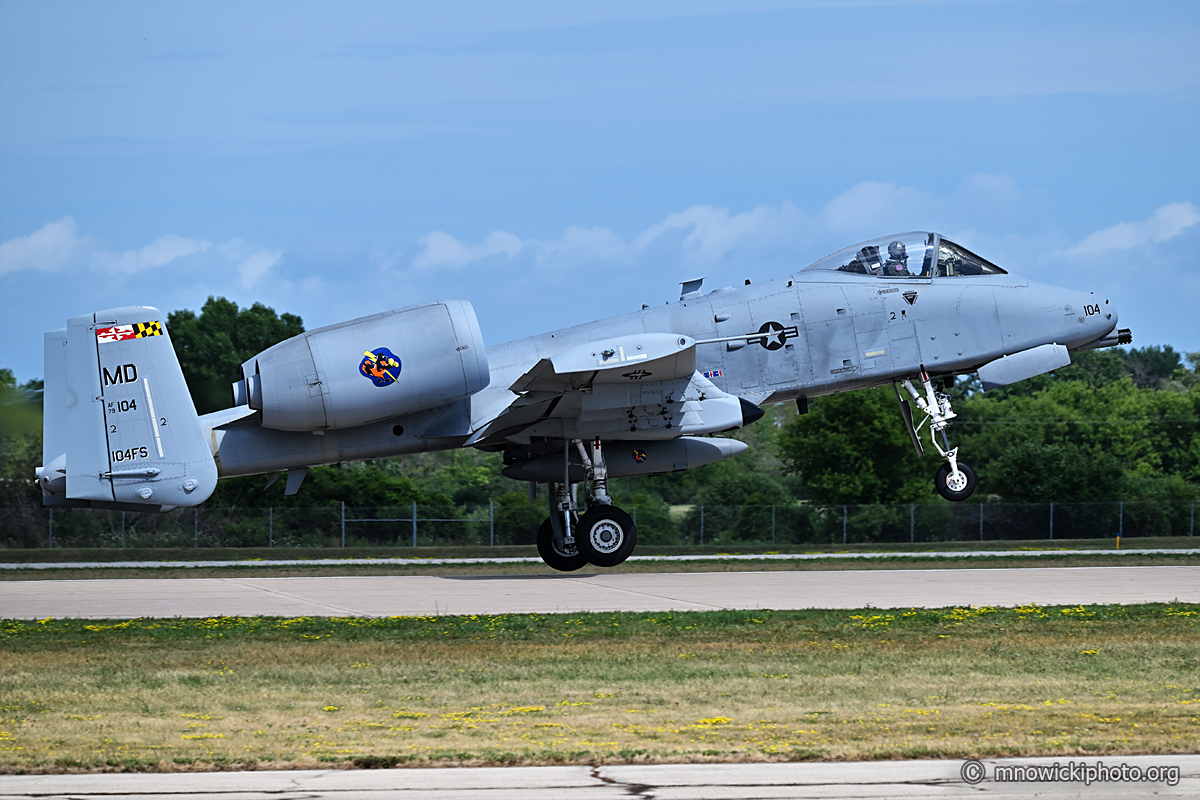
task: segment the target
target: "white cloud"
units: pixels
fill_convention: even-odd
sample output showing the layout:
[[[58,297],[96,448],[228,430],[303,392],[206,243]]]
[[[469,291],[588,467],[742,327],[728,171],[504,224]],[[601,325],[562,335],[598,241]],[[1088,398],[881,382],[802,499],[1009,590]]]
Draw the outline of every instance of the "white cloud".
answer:
[[[628,257],[628,245],[621,237],[607,229],[599,227],[585,228],[572,226],[567,228],[562,237],[556,241],[536,242],[540,250],[538,257],[543,262],[555,257],[579,258],[593,260],[621,260]]]
[[[198,280],[218,278],[231,272],[243,288],[253,288],[281,259],[283,251],[273,251],[240,239],[217,245],[207,241],[167,233],[143,247],[116,253],[106,248],[100,239],[79,235],[73,218],[65,217],[41,228],[28,236],[14,238],[0,245],[0,272],[9,273],[20,271],[49,272],[73,271],[79,277],[89,272],[105,274],[107,280],[135,275],[149,270],[178,269],[186,263]]]
[[[444,267],[459,268],[467,264],[501,254],[514,257],[523,249],[524,243],[515,235],[502,231],[496,231],[488,235],[482,243],[471,246],[465,245],[457,239],[441,231],[435,231],[422,238],[420,242],[424,249],[413,259],[413,265],[419,269],[427,269]]]
[[[408,262],[407,277],[415,278],[424,270],[423,282],[437,279],[434,267],[458,271],[486,261],[486,270],[522,286],[537,276],[539,285],[605,276],[691,277],[702,273],[722,282],[745,277],[741,272],[779,274],[805,266],[822,254],[858,241],[903,230],[936,230],[1018,272],[1036,267],[1043,273],[1038,279],[1064,280],[1056,270],[1069,268],[1062,256],[1093,255],[1172,239],[1200,222],[1200,211],[1190,202],[1163,205],[1143,222],[1124,223],[1094,234],[1073,247],[1053,230],[1034,235],[1014,233],[1037,212],[1028,196],[1009,175],[978,173],[966,176],[952,192],[942,195],[893,182],[866,181],[853,185],[811,215],[787,202],[740,211],[699,204],[671,214],[628,238],[602,227],[569,227],[556,239],[524,239],[505,231],[496,231],[477,243],[465,243],[440,230],[421,238],[417,256],[390,256],[379,263],[388,271]]]
[[[68,216],[57,221],[49,223],[28,236],[14,238],[0,245],[0,274],[25,270],[32,270],[44,272],[58,272],[80,262],[83,254],[95,245],[95,240],[78,236],[75,220]]]
[[[419,239],[421,249],[411,262],[415,269],[446,268],[456,269],[497,256],[505,256],[510,260],[527,255],[540,264],[607,262],[628,265],[664,247],[676,250],[674,258],[692,264],[714,263],[736,251],[757,249],[793,235],[811,221],[802,211],[785,202],[778,208],[762,205],[748,212],[733,213],[729,210],[700,204],[669,215],[664,220],[651,226],[628,241],[606,228],[570,226],[557,240],[522,239],[505,231],[492,232],[479,244],[469,245],[442,231],[435,231]],[[394,260],[385,257],[381,262],[389,266]]]
[[[682,212],[669,215],[663,222],[653,226],[634,239],[633,248],[639,251],[657,239],[674,231],[687,232],[681,243],[685,252],[692,260],[706,262],[716,261],[734,250],[750,245],[758,245],[796,230],[807,221],[807,216],[786,201],[778,210],[762,204],[751,211],[733,214],[727,209],[720,209],[709,206],[694,206]]]
[[[167,233],[154,242],[139,249],[116,254],[100,251],[95,252],[93,258],[100,268],[110,273],[132,274],[149,269],[163,267],[175,260],[207,251],[211,246],[211,242],[191,239]]]
[[[828,202],[820,212],[819,219],[829,229],[839,232],[855,232],[862,236],[868,229],[884,232],[929,228],[929,219],[940,204],[937,198],[911,187],[897,185],[890,182],[866,181],[858,184]]]
[[[1101,255],[1112,251],[1129,249],[1154,242],[1162,242],[1175,237],[1200,222],[1200,211],[1190,201],[1160,206],[1149,219],[1141,222],[1124,222],[1093,233],[1074,246],[1061,251],[1061,255],[1072,258]]]
[[[271,251],[240,239],[236,239],[219,246],[218,250],[228,261],[234,264],[241,287],[249,289],[256,285],[267,272],[280,261],[284,251]]]

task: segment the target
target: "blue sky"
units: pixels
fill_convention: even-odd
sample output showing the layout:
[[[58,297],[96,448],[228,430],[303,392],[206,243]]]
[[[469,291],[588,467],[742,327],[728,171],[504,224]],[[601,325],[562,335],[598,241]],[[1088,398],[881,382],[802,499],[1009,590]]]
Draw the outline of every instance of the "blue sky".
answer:
[[[903,230],[933,229],[1029,279],[1092,290],[1112,298],[1136,342],[1200,351],[1200,2],[954,2],[440,3],[0,2],[0,362],[23,380],[42,376],[41,334],[82,313],[126,304],[198,309],[210,294],[300,314],[309,328],[436,298],[471,300],[492,343],[676,299],[679,281],[706,275],[708,288],[779,276],[856,241]]]

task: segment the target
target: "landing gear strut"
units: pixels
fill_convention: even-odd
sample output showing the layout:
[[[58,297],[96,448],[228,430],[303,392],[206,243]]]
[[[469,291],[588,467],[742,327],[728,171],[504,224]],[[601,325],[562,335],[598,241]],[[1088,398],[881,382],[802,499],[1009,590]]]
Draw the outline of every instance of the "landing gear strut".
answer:
[[[946,462],[940,466],[935,476],[935,488],[945,499],[956,502],[965,500],[973,493],[976,483],[975,475],[968,465],[958,460],[958,447],[950,448],[946,430],[952,427],[951,420],[957,416],[952,410],[949,396],[935,391],[926,371],[922,365],[920,376],[925,395],[921,395],[908,378],[900,383],[920,410],[925,413],[925,420],[914,427],[912,412],[897,388],[896,393],[905,423],[918,455],[923,455],[924,451],[918,435],[920,429],[928,421],[931,441]],[[938,433],[943,443],[938,443]]]
[[[604,567],[616,566],[628,558],[636,547],[636,525],[627,513],[613,505],[607,490],[607,468],[600,439],[587,444],[580,440],[574,441],[590,485],[587,511],[579,518],[574,498],[576,484],[569,482],[569,450],[564,446],[564,483],[560,485],[551,484],[551,516],[542,524],[538,534],[539,554],[548,565],[560,571],[574,571],[589,563]]]
[[[566,572],[579,570],[589,562],[587,556],[580,552],[577,542],[573,535],[577,531],[579,519],[575,511],[573,501],[568,500],[573,492],[558,484],[550,483],[549,488],[551,514],[540,526],[537,536],[537,544],[539,555],[546,564],[556,570]]]

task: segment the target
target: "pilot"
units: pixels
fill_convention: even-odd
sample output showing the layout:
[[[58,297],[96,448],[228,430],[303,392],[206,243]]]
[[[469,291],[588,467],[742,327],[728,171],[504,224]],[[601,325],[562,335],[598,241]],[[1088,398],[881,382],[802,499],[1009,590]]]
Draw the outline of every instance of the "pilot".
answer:
[[[882,274],[886,276],[908,276],[910,274],[907,268],[907,255],[906,248],[903,242],[897,240],[888,245],[888,253],[889,257],[883,267]]]

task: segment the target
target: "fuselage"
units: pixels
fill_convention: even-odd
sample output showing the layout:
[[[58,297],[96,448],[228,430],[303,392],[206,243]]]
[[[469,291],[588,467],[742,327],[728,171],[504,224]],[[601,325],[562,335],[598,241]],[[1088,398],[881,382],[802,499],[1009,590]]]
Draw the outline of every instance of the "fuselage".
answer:
[[[968,373],[999,358],[1052,342],[1074,350],[1102,339],[1117,326],[1117,314],[1110,301],[1091,293],[1036,284],[997,269],[993,274],[937,274],[927,261],[925,273],[892,277],[819,266],[839,261],[833,256],[784,278],[703,293],[694,290],[672,303],[491,346],[487,350],[490,378],[488,386],[461,403],[353,428],[313,433],[269,430],[247,420],[244,407],[202,416],[222,477],[458,447],[476,430],[506,409],[518,397],[508,388],[534,365],[573,346],[633,334],[657,332],[679,334],[696,339],[696,369],[723,392],[762,405],[891,383],[915,375],[923,366],[933,377]]]

